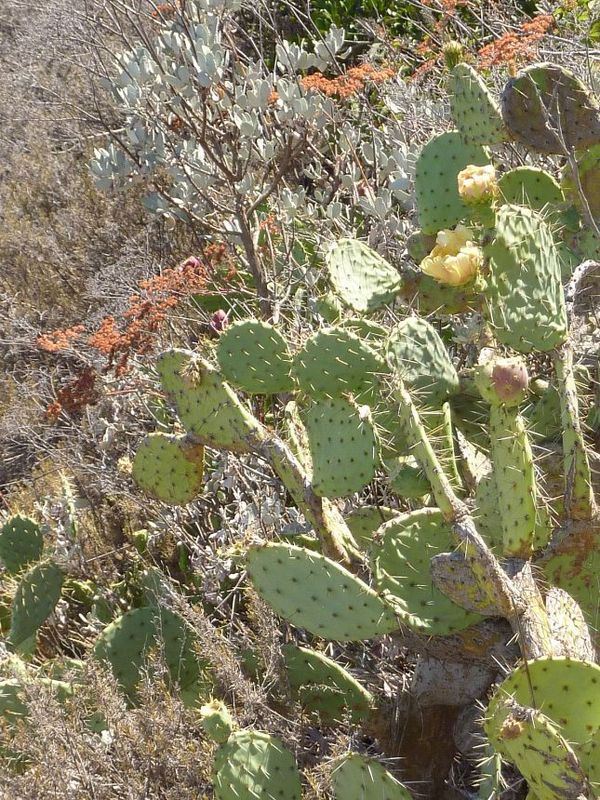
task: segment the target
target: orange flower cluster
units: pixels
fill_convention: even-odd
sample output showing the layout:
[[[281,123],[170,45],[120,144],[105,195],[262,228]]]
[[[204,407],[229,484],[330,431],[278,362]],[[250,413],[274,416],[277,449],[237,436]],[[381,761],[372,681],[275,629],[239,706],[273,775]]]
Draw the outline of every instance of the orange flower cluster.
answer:
[[[542,38],[555,26],[555,21],[553,16],[549,14],[541,14],[522,24],[520,29],[506,34],[495,41],[481,48],[478,53],[478,61],[480,68],[488,68],[496,65],[515,64],[519,61],[530,61],[536,57],[537,45]]]
[[[98,329],[88,340],[88,344],[108,357],[110,367],[114,367],[117,375],[122,374],[126,369],[131,353],[143,354],[153,350],[155,335],[167,317],[168,311],[178,304],[183,297],[187,297],[205,288],[208,277],[208,270],[196,257],[190,257],[177,268],[166,270],[160,275],[140,282],[140,292],[129,296],[129,306],[123,315],[127,323],[121,331],[114,317],[106,317]]]
[[[390,79],[395,75],[395,70],[388,68],[377,69],[371,64],[366,63],[359,66],[350,68],[346,73],[335,78],[327,78],[320,72],[316,72],[301,78],[301,84],[306,91],[317,91],[329,97],[336,97],[340,99],[345,99],[362,91],[368,83],[378,84]],[[275,103],[279,97],[277,91],[272,91],[268,102]]]
[[[36,340],[38,347],[47,352],[54,353],[69,348],[71,343],[85,331],[85,326],[79,324],[66,329],[57,329],[41,335]]]
[[[180,3],[176,0],[174,3],[170,2],[161,3],[151,12],[151,16],[155,18],[167,18],[175,14],[179,7]]]
[[[97,375],[93,368],[88,366],[74,379],[58,390],[56,394],[56,400],[47,407],[46,412],[49,418],[56,419],[63,412],[69,415],[74,415],[80,412],[88,405],[94,404],[100,398],[96,385]]]

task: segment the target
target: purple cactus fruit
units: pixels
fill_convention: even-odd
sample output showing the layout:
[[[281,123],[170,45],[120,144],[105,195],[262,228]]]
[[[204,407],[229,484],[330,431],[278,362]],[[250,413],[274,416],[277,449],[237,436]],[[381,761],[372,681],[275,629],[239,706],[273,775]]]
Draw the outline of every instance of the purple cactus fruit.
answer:
[[[223,331],[227,328],[228,324],[228,318],[227,314],[224,310],[220,309],[213,314],[211,321],[210,327],[214,332],[219,333]]]
[[[492,385],[499,400],[504,403],[520,402],[523,398],[528,388],[529,382],[529,378],[526,366],[520,359],[500,359],[493,365],[491,377]]]
[[[201,263],[199,259],[194,256],[189,256],[183,264],[183,268],[188,267],[192,268],[196,270],[200,269]]]

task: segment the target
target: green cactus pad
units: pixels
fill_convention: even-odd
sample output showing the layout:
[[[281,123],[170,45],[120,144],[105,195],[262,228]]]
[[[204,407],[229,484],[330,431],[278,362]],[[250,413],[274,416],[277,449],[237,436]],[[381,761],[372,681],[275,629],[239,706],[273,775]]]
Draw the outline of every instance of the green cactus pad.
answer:
[[[496,705],[494,712],[486,721],[486,731],[494,747],[517,766],[537,800],[560,800],[567,797],[581,797],[588,796],[589,785],[575,752],[552,721],[540,711],[522,706],[507,698]]]
[[[349,330],[334,328],[320,331],[312,335],[294,358],[294,373],[301,389],[312,397],[321,395],[332,396],[347,393],[357,394],[377,383],[377,375],[386,371],[385,361],[373,349],[354,333]]]
[[[506,203],[525,206],[537,211],[564,203],[564,197],[560,186],[551,174],[542,169],[528,166],[520,166],[505,173],[498,181],[499,190],[503,200]]]
[[[442,229],[452,228],[457,224],[470,216],[472,208],[462,200],[458,193],[457,174],[470,165],[484,166],[489,163],[489,156],[483,147],[479,145],[465,143],[459,131],[452,131],[435,136],[423,148],[417,162],[415,180],[416,199],[421,229],[426,234],[436,233]]]
[[[262,427],[241,402],[229,385],[223,380],[219,372],[198,356],[182,351],[169,351],[158,357],[158,369],[164,389],[174,403],[181,421],[188,431],[201,439],[203,443],[213,447],[229,449],[235,452],[248,452],[263,433]]]
[[[326,255],[325,260],[333,287],[344,303],[355,311],[360,313],[373,311],[393,300],[401,288],[401,279],[398,271],[377,253],[361,241],[349,239],[340,239],[331,246]]]
[[[7,520],[0,530],[0,558],[8,573],[15,574],[32,562],[38,561],[41,557],[43,548],[43,536],[39,525],[33,520],[20,515],[16,515]]]
[[[374,533],[383,523],[388,521],[398,515],[398,511],[394,509],[383,506],[370,506],[366,505],[355,509],[345,516],[345,521],[357,543],[363,549],[367,549],[371,546]]]
[[[600,223],[600,143],[576,153],[577,175],[591,215],[596,222]],[[577,207],[583,210],[584,206],[571,170],[567,167],[562,178],[562,187],[569,199],[573,201]]]
[[[294,757],[278,738],[265,733],[253,731],[240,731],[233,734],[228,741],[219,748],[215,756],[213,777],[215,800],[256,800],[260,797],[269,800],[301,800],[301,785],[300,776]]]
[[[145,437],[138,448],[133,463],[133,477],[140,487],[161,501],[177,505],[184,505],[190,502],[200,494],[203,488],[204,454],[204,446],[188,442],[185,437],[167,435],[162,433],[154,433]]]
[[[312,403],[305,415],[305,422],[313,468],[313,489],[319,496],[331,498],[344,497],[360,490],[372,480],[376,471],[378,460],[377,442],[368,406],[359,407],[353,402],[341,397],[321,399]]]
[[[378,353],[380,352],[388,335],[388,329],[382,325],[366,318],[353,317],[341,321],[338,325],[338,329],[349,330],[370,346],[374,350]]]
[[[356,641],[391,632],[399,627],[396,617],[389,605],[362,581],[340,565],[324,556],[292,545],[274,543],[266,545],[250,547],[247,557],[248,573],[255,588],[266,602],[270,604],[279,615],[293,624],[323,638],[341,641]]]
[[[33,636],[53,611],[60,597],[63,580],[63,572],[52,560],[39,564],[28,571],[22,578],[18,586],[12,606],[12,620],[9,639],[13,646],[17,647]]]
[[[234,722],[230,712],[226,705],[221,701],[217,699],[210,702],[202,706],[200,710],[201,724],[204,731],[208,738],[217,743],[225,743],[231,735],[234,727]]]
[[[459,381],[455,368],[438,333],[430,323],[419,317],[407,317],[391,329],[388,344],[388,360],[390,364],[420,404],[433,406],[442,404],[447,397],[458,391]]]
[[[464,611],[433,586],[430,568],[431,558],[452,548],[451,530],[438,509],[425,508],[396,517],[384,524],[377,533],[377,542],[372,549],[370,556],[377,590],[382,592],[394,607],[400,619],[412,628],[430,635],[447,634],[460,630],[479,621],[481,617]]]
[[[291,356],[286,340],[273,326],[265,322],[254,320],[246,320],[232,323],[220,336],[217,347],[217,355],[220,368],[226,380],[236,387],[251,394],[272,394],[293,391],[294,381],[290,374]]]
[[[600,626],[600,595],[598,591],[598,577],[600,573],[600,549],[597,544],[598,531],[586,534],[578,530],[566,536],[560,543],[555,552],[543,558],[539,564],[548,582],[564,590],[578,603],[591,630],[596,632]]]
[[[389,772],[378,761],[356,753],[351,753],[340,760],[334,767],[331,778],[334,800],[412,800],[412,796],[406,788]]]
[[[179,686],[182,700],[192,706],[210,687],[205,663],[199,661],[194,648],[196,638],[193,629],[178,615],[166,608],[153,606],[129,610],[107,626],[98,637],[93,652],[96,659],[109,663],[118,682],[130,702],[135,703],[137,699],[136,688],[141,679],[144,662],[151,648],[158,647],[164,654],[164,659],[169,671],[171,681]]]
[[[501,101],[502,115],[506,126],[515,138],[538,152],[564,154],[564,149],[580,149],[600,142],[600,111],[592,94],[580,80],[569,70],[556,64],[534,64],[521,71],[516,77],[509,79],[503,91]]]
[[[495,235],[491,243],[484,250],[489,261],[490,279],[487,295],[488,311],[496,337],[503,343],[522,353],[538,350],[546,352],[563,343],[567,336],[567,318],[558,256],[550,229],[537,212],[521,206],[505,205],[498,211]]]
[[[484,145],[491,145],[504,142],[509,137],[503,122],[499,107],[482,78],[473,67],[465,63],[459,63],[452,69],[448,84],[452,117],[464,140],[468,142]]]
[[[519,666],[500,685],[490,701],[487,717],[494,718],[498,707],[510,696],[520,705],[538,709],[558,726],[565,739],[575,745],[582,745],[590,740],[600,728],[600,666],[590,662],[563,658],[541,658]]]
[[[318,712],[323,722],[329,724],[349,717],[355,722],[367,716],[373,704],[373,697],[355,678],[335,661],[316,651],[289,643],[282,647],[287,676],[293,698],[299,701],[303,707],[310,711]]]

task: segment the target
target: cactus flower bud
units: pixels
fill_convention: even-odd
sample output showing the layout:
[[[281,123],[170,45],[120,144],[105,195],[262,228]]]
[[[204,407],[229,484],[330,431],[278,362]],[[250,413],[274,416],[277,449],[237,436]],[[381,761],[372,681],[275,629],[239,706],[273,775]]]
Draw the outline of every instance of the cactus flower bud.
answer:
[[[473,243],[471,230],[463,226],[458,226],[453,230],[443,230],[438,233],[436,239],[436,244],[430,254],[421,261],[420,268],[425,274],[429,275],[439,282],[454,286],[458,286],[468,283],[476,274],[483,261],[483,254],[480,248]]]
[[[458,183],[458,191],[461,198],[466,202],[470,204],[476,204],[491,201],[496,195],[498,190],[495,167],[491,164],[483,166],[469,165],[464,169],[458,173],[457,179]]]
[[[459,41],[451,40],[444,45],[442,50],[445,62],[448,69],[452,69],[464,59],[464,50],[463,46]]]

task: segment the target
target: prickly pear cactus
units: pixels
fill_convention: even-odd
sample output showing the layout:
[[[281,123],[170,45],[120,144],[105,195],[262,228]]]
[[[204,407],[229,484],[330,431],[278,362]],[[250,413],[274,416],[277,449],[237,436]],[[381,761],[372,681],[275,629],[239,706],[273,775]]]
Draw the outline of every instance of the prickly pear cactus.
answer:
[[[15,574],[32,562],[38,561],[42,557],[43,543],[43,536],[39,525],[33,520],[19,515],[15,515],[7,520],[0,530],[0,559],[8,573]]]
[[[277,737],[264,733],[253,731],[240,731],[232,734],[228,741],[220,747],[215,756],[213,779],[216,800],[253,800],[258,797],[273,798],[285,798],[285,800],[301,800],[301,790],[300,775],[292,754]]]
[[[325,261],[333,288],[344,303],[355,311],[361,313],[369,313],[392,301],[401,289],[401,279],[397,270],[363,242],[350,239],[340,239],[332,245],[327,252]]]
[[[356,753],[351,753],[334,764],[331,781],[335,800],[363,800],[363,798],[378,798],[378,800],[412,800],[412,796],[400,782],[376,760]]]
[[[134,458],[132,472],[134,478],[140,487],[161,501],[175,505],[185,505],[198,496],[203,489],[204,453],[203,446],[192,442],[181,436],[172,436],[161,433],[151,433],[141,442]]]
[[[267,394],[292,391],[295,384],[290,373],[291,363],[291,355],[286,340],[273,326],[258,320],[235,321],[220,335],[217,348],[217,355],[220,368],[226,380],[239,389],[252,394]]]
[[[493,97],[479,73],[471,66],[465,63],[459,63],[451,71],[448,83],[452,116],[465,141],[481,145],[492,145],[504,142],[509,136],[502,119],[499,106]]]
[[[46,561],[39,564],[28,571],[21,579],[14,598],[12,608],[12,619],[9,639],[13,646],[17,647],[33,636],[53,611],[60,597],[63,580],[63,571],[54,561]]]

